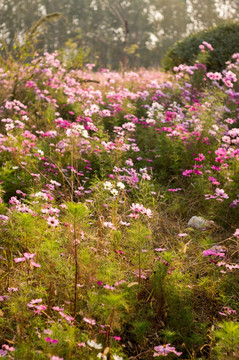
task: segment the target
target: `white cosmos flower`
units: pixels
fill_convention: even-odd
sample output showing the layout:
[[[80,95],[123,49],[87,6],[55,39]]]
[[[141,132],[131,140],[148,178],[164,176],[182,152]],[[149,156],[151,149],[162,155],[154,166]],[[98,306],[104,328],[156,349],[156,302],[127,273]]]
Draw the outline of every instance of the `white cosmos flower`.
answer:
[[[36,151],[42,156],[44,155],[44,152],[43,151],[39,149],[39,150]]]
[[[122,182],[118,182],[117,185],[118,188],[123,189],[125,188],[125,186]]]
[[[111,194],[115,196],[118,195],[118,191],[116,189],[112,189],[111,192]]]
[[[103,353],[98,353],[97,358],[105,360],[107,360],[107,355],[101,354]]]
[[[103,344],[99,344],[97,343],[93,340],[88,340],[87,343],[89,346],[94,348],[98,350],[101,349],[102,349],[103,346],[101,345]]]
[[[115,354],[114,353],[113,358],[115,360],[123,360],[123,358]]]
[[[103,185],[105,187],[103,188],[108,190],[112,189],[113,186],[111,182],[107,181],[105,181]]]

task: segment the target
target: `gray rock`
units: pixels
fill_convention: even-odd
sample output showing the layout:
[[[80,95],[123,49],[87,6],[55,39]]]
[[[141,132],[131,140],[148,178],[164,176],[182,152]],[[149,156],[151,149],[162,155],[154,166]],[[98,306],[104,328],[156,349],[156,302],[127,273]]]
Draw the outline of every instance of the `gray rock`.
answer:
[[[195,229],[199,230],[206,229],[215,225],[214,221],[209,221],[200,216],[193,216],[188,222],[187,226],[192,228]]]

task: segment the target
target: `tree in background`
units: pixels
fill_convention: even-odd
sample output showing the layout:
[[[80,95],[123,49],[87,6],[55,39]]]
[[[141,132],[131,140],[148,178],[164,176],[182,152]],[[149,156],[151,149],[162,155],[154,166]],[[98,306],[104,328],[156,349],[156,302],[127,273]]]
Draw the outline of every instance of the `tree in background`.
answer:
[[[32,24],[48,14],[59,12],[63,16],[56,22],[48,23],[38,38],[38,50],[51,52],[64,46],[70,40],[76,48],[80,48],[88,54],[88,61],[97,62],[97,67],[109,67],[114,69],[127,66],[132,68],[142,66],[158,66],[161,59],[172,44],[192,32],[211,26],[228,19],[236,19],[239,9],[239,4],[237,0],[101,0],[37,0],[33,1],[27,0],[0,0],[0,35],[8,45],[9,49],[13,49],[16,36],[21,44],[24,40],[24,34],[31,28]]]

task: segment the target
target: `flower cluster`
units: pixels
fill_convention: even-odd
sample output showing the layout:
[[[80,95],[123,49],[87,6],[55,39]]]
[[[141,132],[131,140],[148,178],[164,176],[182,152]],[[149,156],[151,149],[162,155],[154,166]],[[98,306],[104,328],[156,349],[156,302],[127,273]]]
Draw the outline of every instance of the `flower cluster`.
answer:
[[[0,350],[0,358],[28,357],[34,354],[54,360],[66,358],[85,358],[122,360],[129,353],[136,358],[138,331],[143,334],[145,341],[141,343],[142,357],[173,357],[182,355],[170,344],[149,347],[151,335],[155,332],[153,318],[164,319],[167,312],[167,326],[170,333],[180,334],[183,356],[200,357],[209,328],[201,312],[201,296],[193,297],[195,286],[202,295],[206,287],[205,277],[214,284],[218,305],[215,309],[205,306],[215,322],[223,316],[226,320],[235,321],[236,310],[232,310],[237,290],[228,287],[239,268],[235,243],[239,239],[238,218],[239,195],[237,186],[239,151],[238,109],[239,97],[238,88],[239,54],[234,54],[223,71],[207,72],[205,64],[181,65],[174,68],[173,77],[154,70],[125,71],[125,75],[106,69],[97,70],[96,64],[87,64],[84,69],[69,69],[59,60],[58,53],[46,53],[23,65],[0,68],[0,82],[2,86],[1,122],[0,145],[0,223],[1,307],[0,314],[5,343]],[[206,58],[209,51],[213,51],[212,45],[203,40],[198,58]],[[13,79],[17,79],[16,97],[23,100],[12,99]],[[179,326],[182,318],[187,321],[190,332]],[[165,336],[158,331],[158,344],[164,344]],[[198,329],[195,325],[198,321],[204,325]],[[169,286],[175,296],[171,296],[167,290]],[[130,329],[126,342],[125,329]],[[201,84],[194,84],[201,75]],[[201,279],[197,279],[196,272],[201,274]],[[193,300],[195,306],[187,306]],[[198,260],[198,249],[202,249]],[[179,303],[182,309],[177,312]]]
[[[199,44],[199,50],[200,48],[201,52],[205,52],[205,49],[210,49],[208,50],[212,51],[214,50],[211,44],[205,41],[204,40],[200,46]]]
[[[132,218],[136,218],[135,219],[139,217],[139,214],[141,214],[145,215],[149,217],[152,217],[152,212],[151,210],[146,208],[141,204],[136,203],[136,204],[133,203],[130,208],[131,212],[132,211],[130,215],[128,215]]]

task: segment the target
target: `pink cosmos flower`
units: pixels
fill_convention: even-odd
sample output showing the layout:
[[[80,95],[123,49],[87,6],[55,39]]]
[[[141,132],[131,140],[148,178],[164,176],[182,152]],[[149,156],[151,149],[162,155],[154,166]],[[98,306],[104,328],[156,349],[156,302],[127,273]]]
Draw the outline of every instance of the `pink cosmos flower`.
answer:
[[[5,344],[1,346],[3,347],[2,348],[8,351],[13,352],[15,351],[15,348],[13,347],[8,346],[10,345]]]
[[[117,341],[120,341],[121,339],[121,337],[116,336],[112,337]]]
[[[20,201],[18,200],[16,196],[15,196],[11,197],[11,199],[9,201],[10,204],[13,205],[20,205]]]
[[[124,254],[126,253],[120,250],[118,250],[116,251],[120,254]]]
[[[95,64],[91,64],[89,63],[84,66],[86,66],[88,70],[92,70],[95,66]]]
[[[223,189],[216,188],[216,191],[215,192],[217,197],[224,198],[224,199],[228,199],[229,197],[225,192]]]
[[[220,167],[218,167],[214,165],[211,167],[211,168],[216,171],[220,171]]]
[[[34,267],[39,267],[37,268],[41,267],[41,265],[32,260],[31,260],[30,264]]]
[[[133,203],[130,208],[133,212],[138,213],[142,213],[140,212],[144,211],[145,208],[144,207],[142,204],[137,204],[139,203],[135,204]]]
[[[221,248],[223,247],[218,246],[214,246],[209,249],[204,251],[203,250],[203,255],[204,257],[209,256],[220,257],[224,258],[225,256],[225,249]]]
[[[46,310],[47,308],[47,306],[43,305],[36,305],[35,308],[34,312],[39,314],[40,312]]]
[[[202,44],[207,47],[210,51],[213,51],[214,50],[211,44],[205,41],[203,41]]]
[[[24,257],[20,258],[14,258],[14,262],[16,263],[21,262],[23,262],[27,259]]]
[[[119,281],[114,284],[114,286],[118,286],[126,282],[126,281],[122,279],[122,280]]]
[[[205,156],[201,153],[198,155],[199,156],[194,159],[196,161],[202,162],[201,161],[205,160]]]
[[[34,258],[36,254],[34,252],[33,254],[29,253],[24,253],[24,257],[19,258],[15,258],[14,261],[15,263],[22,262],[27,261],[25,260],[30,260],[30,264],[34,267],[41,267],[41,265],[35,262],[33,259]]]
[[[115,287],[107,284],[102,287],[108,290],[115,290]]]
[[[7,355],[7,351],[2,349],[0,349],[0,355],[1,357],[5,357]]]
[[[136,203],[136,204],[133,203],[130,208],[133,213],[129,215],[131,216],[129,217],[136,218],[137,218],[139,214],[139,213],[147,215],[149,217],[153,216],[152,215],[152,213],[151,209],[147,209],[141,204]]]
[[[133,162],[131,158],[130,157],[127,161],[126,159],[126,165],[131,166],[133,166]]]
[[[112,229],[112,230],[116,230],[116,229],[112,222],[103,222],[104,227],[106,227]]]
[[[111,112],[109,110],[105,109],[103,109],[101,113],[102,113],[102,116],[106,117],[110,117],[111,116]]]
[[[64,311],[64,308],[61,308],[57,306],[52,307],[53,310],[58,311]]]
[[[59,225],[59,221],[56,217],[52,216],[53,217],[49,216],[47,219],[47,222],[50,226],[55,227]]]
[[[88,318],[84,317],[83,319],[85,322],[90,324],[91,325],[95,325],[96,323],[97,322],[93,319]]]
[[[139,214],[133,213],[132,213],[128,216],[135,219],[139,218]]]
[[[59,313],[65,320],[71,324],[74,320],[74,318],[68,315],[61,311],[59,311]]]
[[[8,287],[8,292],[16,292],[20,289],[14,287],[10,287],[12,288]]]
[[[165,345],[161,345],[154,347],[154,350],[157,352],[153,355],[154,357],[159,356],[168,356],[169,353],[173,353],[178,356],[179,356],[183,353],[182,352],[178,352],[174,349],[176,348],[172,346],[169,345],[171,344],[167,344]]]
[[[34,313],[41,314],[41,311],[43,311],[47,309],[47,306],[43,305],[44,304],[36,305],[42,302],[42,299],[32,299],[30,303],[27,303],[27,305],[29,308],[33,308]]]
[[[232,124],[236,122],[236,120],[234,119],[228,118],[224,120],[226,121],[224,122],[230,123],[228,124]]]
[[[190,177],[192,172],[194,171],[190,169],[191,170],[185,170],[182,174],[183,176]]]
[[[24,257],[27,259],[33,259],[33,257],[37,254],[33,253],[34,254],[29,253],[24,253]]]
[[[33,299],[31,300],[31,304],[34,304],[32,305],[39,303],[43,302],[42,301],[41,297],[40,299]]]
[[[0,215],[0,220],[6,221],[10,218],[9,217],[4,215]]]
[[[86,344],[83,342],[79,343],[77,343],[77,346],[80,347],[86,347]]]
[[[220,315],[225,316],[229,316],[231,315],[235,316],[237,315],[237,311],[232,309],[228,307],[225,307],[224,305],[223,310],[225,312],[218,312]]]
[[[222,79],[222,74],[218,72],[213,73],[211,72],[210,72],[206,74],[207,76],[210,80],[214,80],[218,81]]]
[[[53,180],[50,180],[50,182],[51,184],[59,187],[60,186],[62,185],[58,182]]]
[[[233,235],[239,239],[239,229],[236,229],[235,233]]]
[[[209,176],[208,180],[211,181],[213,185],[220,185],[220,184],[219,180],[218,182],[216,178]]]

